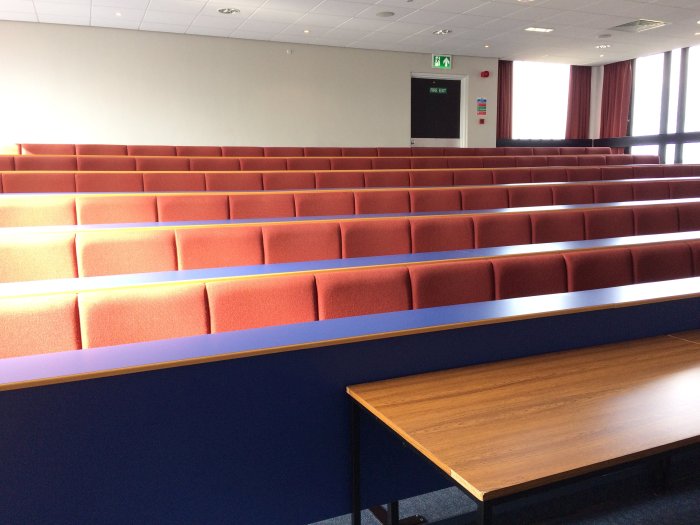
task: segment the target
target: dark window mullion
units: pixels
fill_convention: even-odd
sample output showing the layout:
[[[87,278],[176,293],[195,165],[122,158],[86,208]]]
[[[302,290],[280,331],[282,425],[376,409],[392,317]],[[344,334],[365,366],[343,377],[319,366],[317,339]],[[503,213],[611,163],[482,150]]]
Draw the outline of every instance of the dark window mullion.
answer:
[[[669,111],[670,79],[671,73],[672,51],[668,51],[664,53],[663,79],[662,83],[661,104],[660,119],[659,134],[664,135],[668,133],[668,117]],[[664,164],[666,159],[666,147],[665,145],[659,148],[659,153],[660,163]]]
[[[679,83],[678,105],[677,116],[677,133],[683,133],[685,130],[685,117],[686,109],[687,87],[689,52],[689,48],[687,47],[681,50],[680,74]],[[683,162],[683,142],[676,145],[674,163],[679,164]]]

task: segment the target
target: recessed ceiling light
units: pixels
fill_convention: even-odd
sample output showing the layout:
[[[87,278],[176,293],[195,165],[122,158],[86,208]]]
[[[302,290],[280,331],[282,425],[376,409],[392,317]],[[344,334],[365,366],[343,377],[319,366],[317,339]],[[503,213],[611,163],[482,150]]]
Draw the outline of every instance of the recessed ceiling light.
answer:
[[[525,31],[533,32],[548,33],[552,32],[555,29],[550,28],[532,27],[527,27],[529,28],[525,28]]]
[[[452,30],[450,29],[441,29],[434,31],[433,34],[438,35],[446,35],[452,32]]]
[[[117,17],[121,17],[122,15],[122,13],[120,12],[115,12],[115,16]]]
[[[484,48],[488,48],[491,46],[487,44],[486,45],[485,43]]]
[[[308,29],[304,29],[303,32],[305,34],[309,34],[310,32],[310,30]]]
[[[602,58],[606,55],[603,54],[600,54],[599,57]]]
[[[700,32],[697,32],[693,35],[697,36],[700,36]]]
[[[240,13],[240,10],[236,8],[221,8],[217,10],[219,11],[218,12],[222,14],[227,14],[225,15]]]
[[[516,0],[520,3],[528,3],[533,1],[535,0]]]
[[[611,45],[609,44],[602,44],[594,46],[598,49],[606,49],[611,47]]]
[[[376,13],[376,16],[381,17],[391,17],[395,15],[395,13],[390,11],[383,11]]]

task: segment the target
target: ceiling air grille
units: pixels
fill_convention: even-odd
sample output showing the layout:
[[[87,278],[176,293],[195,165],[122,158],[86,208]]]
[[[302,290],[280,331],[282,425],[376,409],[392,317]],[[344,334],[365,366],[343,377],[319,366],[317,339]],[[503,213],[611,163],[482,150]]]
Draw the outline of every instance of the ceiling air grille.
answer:
[[[610,28],[613,30],[629,32],[633,33],[637,33],[652,29],[658,28],[667,25],[667,23],[662,21],[649,20],[645,19],[641,19]]]

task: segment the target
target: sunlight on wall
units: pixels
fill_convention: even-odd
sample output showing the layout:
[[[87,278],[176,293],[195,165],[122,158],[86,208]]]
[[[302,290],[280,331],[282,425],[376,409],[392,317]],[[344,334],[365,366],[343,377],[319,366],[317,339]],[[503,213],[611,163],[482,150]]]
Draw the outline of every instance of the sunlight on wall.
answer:
[[[542,63],[515,61],[513,68],[513,131],[512,135],[514,139],[564,139],[566,130],[570,66],[563,64]]]

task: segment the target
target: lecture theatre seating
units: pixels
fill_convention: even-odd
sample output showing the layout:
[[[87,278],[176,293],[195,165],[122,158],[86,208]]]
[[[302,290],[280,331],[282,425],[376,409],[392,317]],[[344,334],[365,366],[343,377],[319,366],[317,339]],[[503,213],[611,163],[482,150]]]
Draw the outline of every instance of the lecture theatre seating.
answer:
[[[700,230],[700,201],[652,205],[527,212],[381,218],[375,219],[361,218],[279,223],[237,224],[203,224],[187,226],[91,229],[74,232],[27,231],[0,236],[0,282],[8,282],[238,266],[473,249],[503,246],[559,242]]]
[[[5,194],[0,197],[0,227],[153,222],[273,218],[400,213],[452,212],[502,208],[603,203],[700,197],[700,179],[671,179],[666,181],[644,181],[555,184],[444,188],[325,190],[265,192],[168,193],[38,194]]]
[[[238,191],[391,187],[422,187],[599,181],[630,179],[686,178],[700,175],[700,165],[635,165],[629,166],[501,168],[397,170],[343,171],[271,171],[260,172],[234,171],[145,172],[137,171],[102,172],[98,171],[8,171],[0,173],[0,190],[5,193],[29,193],[177,191]]]
[[[501,257],[462,261],[390,266],[237,279],[217,279],[207,282],[177,283],[43,295],[3,297],[0,301],[0,319],[4,328],[0,336],[4,357],[100,347],[268,326],[447,305],[567,292],[700,275],[700,240],[669,242],[649,245]]]
[[[219,157],[137,156],[44,155],[28,155],[0,156],[0,170],[5,171],[206,171],[285,171],[362,170],[378,169],[395,170],[516,167],[573,166],[593,166],[647,164],[658,164],[658,157],[647,155],[589,155],[499,156],[379,157]]]

